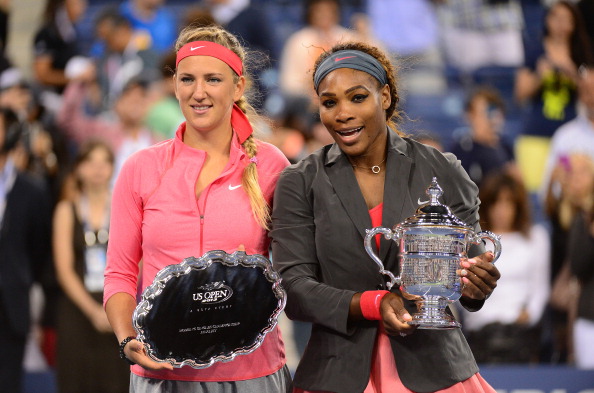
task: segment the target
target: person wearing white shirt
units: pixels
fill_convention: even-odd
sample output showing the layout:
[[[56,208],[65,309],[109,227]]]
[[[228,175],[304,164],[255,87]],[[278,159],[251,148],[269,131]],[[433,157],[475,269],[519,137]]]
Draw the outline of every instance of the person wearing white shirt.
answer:
[[[466,331],[469,344],[478,363],[526,363],[534,360],[538,349],[539,324],[549,297],[550,289],[550,239],[547,230],[541,225],[534,225],[531,220],[528,194],[520,179],[508,172],[498,172],[486,177],[479,190],[481,227],[501,236],[502,255],[497,262],[497,266],[502,276],[498,286],[480,312],[474,313],[463,311],[463,327]],[[535,252],[539,257],[534,259]]]

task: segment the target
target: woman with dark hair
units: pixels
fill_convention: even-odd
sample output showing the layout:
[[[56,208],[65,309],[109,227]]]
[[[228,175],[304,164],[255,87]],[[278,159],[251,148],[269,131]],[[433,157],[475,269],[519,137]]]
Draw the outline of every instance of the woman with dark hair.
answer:
[[[495,392],[478,374],[478,368],[461,331],[457,329],[439,331],[415,328],[408,323],[417,306],[397,288],[389,292],[376,264],[364,250],[365,230],[377,226],[390,227],[413,215],[433,178],[437,177],[444,191],[442,202],[451,207],[454,214],[476,230],[480,230],[478,212],[478,189],[452,154],[444,154],[405,136],[396,128],[398,93],[394,68],[386,54],[377,48],[363,43],[354,42],[335,46],[319,57],[314,66],[314,87],[317,94],[321,121],[335,142],[320,149],[284,171],[279,180],[274,197],[272,240],[273,262],[281,274],[287,294],[286,312],[289,318],[312,323],[311,337],[295,374],[295,392],[339,392],[343,393],[378,392]],[[482,246],[472,246],[469,255],[473,258],[461,260],[457,273],[464,287],[460,303],[469,310],[478,311],[497,284],[499,272],[491,262],[494,256]],[[398,275],[398,247],[395,242],[378,237],[373,247],[387,269]]]
[[[516,142],[518,164],[529,192],[537,191],[540,187],[551,137],[558,127],[576,116],[577,88],[578,68],[583,64],[591,62],[593,56],[582,18],[576,6],[569,1],[562,0],[553,4],[546,12],[542,45],[537,47],[525,56],[525,64],[517,72],[515,84],[515,96],[520,103],[529,105],[522,131]]]
[[[478,363],[525,363],[538,361],[540,321],[548,301],[550,289],[550,240],[546,229],[541,225],[533,224],[530,215],[531,209],[527,191],[519,178],[502,170],[487,176],[481,185],[479,195],[481,201],[480,212],[482,228],[501,235],[501,246],[505,251],[497,261],[497,267],[505,279],[500,281],[498,287],[480,313],[471,313],[463,311],[463,324],[471,348]],[[533,258],[535,251],[540,257]]]
[[[54,216],[53,247],[57,278],[64,294],[58,305],[57,318],[57,382],[61,393],[92,392],[127,392],[129,383],[128,368],[117,359],[117,344],[113,339],[113,333],[102,306],[103,284],[107,245],[109,237],[109,218],[111,201],[110,182],[114,167],[114,154],[106,142],[90,141],[82,146],[75,160],[73,173],[77,191],[71,200],[63,200],[57,205]]]

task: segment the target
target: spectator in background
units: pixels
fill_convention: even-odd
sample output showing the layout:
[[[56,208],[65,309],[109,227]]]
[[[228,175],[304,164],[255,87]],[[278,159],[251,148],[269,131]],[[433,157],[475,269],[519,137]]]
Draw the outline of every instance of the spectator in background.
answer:
[[[339,42],[354,41],[359,40],[359,36],[354,32],[341,26],[340,21],[341,13],[340,2],[336,0],[304,0],[305,11],[304,20],[305,26],[291,35],[286,41],[282,51],[282,55],[279,67],[279,86],[283,94],[291,96],[301,96],[309,98],[313,105],[317,104],[317,99],[311,87],[313,65],[317,57],[323,52]],[[312,110],[316,109],[312,105]]]
[[[107,142],[115,153],[115,162],[114,181],[117,176],[121,167],[126,159],[135,152],[153,144],[156,140],[152,134],[144,125],[145,116],[148,105],[148,83],[140,79],[133,79],[127,83],[114,104],[112,112],[108,115],[98,116],[89,116],[84,112],[85,90],[88,85],[88,81],[74,81],[70,83],[64,94],[64,104],[57,117],[58,125],[62,127],[66,133],[80,145],[91,139],[101,139]]]
[[[238,36],[246,46],[253,50],[261,53],[268,57],[276,58],[276,38],[269,20],[262,6],[252,4],[250,0],[205,0],[208,9],[216,22],[234,35]]]
[[[50,228],[51,205],[44,185],[17,169],[12,156],[14,149],[20,141],[23,131],[19,119],[12,110],[0,107],[0,288],[0,347],[2,351],[0,358],[0,386],[3,391],[21,393],[22,367],[26,341],[30,326],[30,307],[29,292],[34,281],[39,281],[51,265]]]
[[[34,54],[33,69],[36,81],[41,85],[51,90],[61,94],[68,82],[65,71],[68,60],[81,53],[77,43],[77,33],[75,27],[76,22],[83,16],[87,7],[87,0],[47,0],[43,24],[35,35],[34,42]]]
[[[576,118],[564,124],[556,130],[552,137],[550,151],[548,158],[543,181],[543,196],[546,192],[551,184],[551,177],[557,178],[555,172],[559,170],[559,166],[564,164],[563,160],[571,153],[576,152],[581,152],[588,155],[594,159],[594,63],[591,65],[584,65],[579,69],[578,88],[578,97],[581,110]]]
[[[277,39],[270,21],[263,8],[263,4],[259,5],[252,4],[250,0],[205,0],[208,9],[216,22],[228,31],[238,37],[244,45],[250,49],[253,56],[249,60],[251,67],[256,96],[252,98],[254,105],[258,109],[262,107],[268,93],[268,85],[273,83],[266,80],[265,72],[278,65],[270,63],[272,59],[277,59],[279,54],[277,48],[282,44]]]
[[[463,327],[466,331],[469,344],[478,363],[525,363],[538,361],[540,329],[540,322],[549,297],[550,287],[549,275],[550,253],[550,242],[548,233],[543,226],[533,224],[531,220],[528,193],[518,177],[505,171],[498,171],[485,176],[481,185],[479,195],[481,202],[480,208],[481,228],[500,235],[503,252],[497,262],[497,267],[505,279],[499,281],[497,289],[477,314],[463,310]],[[540,256],[536,259],[530,257],[536,252]]]
[[[160,69],[161,73],[161,80],[154,83],[158,96],[154,103],[149,108],[145,120],[145,124],[155,135],[157,139],[169,139],[175,137],[175,132],[184,119],[179,103],[175,95],[175,89],[173,75],[175,67],[176,53],[173,51],[163,57]]]
[[[104,142],[90,141],[82,146],[76,158],[73,172],[78,186],[76,196],[71,200],[62,200],[55,210],[53,226],[53,248],[57,277],[64,294],[60,299],[57,315],[57,381],[59,393],[124,393],[129,391],[129,368],[117,358],[118,345],[113,339],[113,332],[102,305],[103,281],[109,232],[110,201],[111,197],[110,182],[113,173],[114,157],[112,150]]]
[[[465,105],[465,114],[469,127],[468,132],[458,138],[451,147],[449,151],[455,154],[470,177],[478,186],[489,173],[505,169],[516,172],[513,153],[513,147],[503,138],[502,133],[505,120],[504,103],[497,90],[485,87],[480,87],[470,94]]]
[[[67,163],[66,151],[63,138],[53,125],[53,117],[40,102],[36,92],[17,68],[9,68],[0,74],[0,107],[6,107],[14,111],[26,130],[23,140],[23,146],[26,153],[22,168],[27,170],[32,175],[44,181],[52,194],[52,206],[56,202],[59,191],[59,184],[61,180],[61,164]]]
[[[521,135],[516,139],[516,153],[518,164],[529,192],[536,192],[541,186],[551,138],[556,129],[576,116],[577,84],[578,66],[592,62],[592,54],[581,16],[573,3],[561,0],[555,3],[549,8],[545,16],[544,33],[541,46],[536,48],[533,53],[526,53],[525,64],[517,72],[515,84],[515,96],[520,103],[528,104]]]
[[[445,88],[445,81],[443,77],[443,67],[439,46],[439,26],[434,4],[440,0],[367,0],[367,10],[373,35],[393,54],[399,58],[403,63],[400,69],[403,86],[401,90],[405,94],[424,93],[428,92],[435,93]]]
[[[147,38],[149,43],[147,47],[161,54],[173,49],[173,45],[175,41],[177,33],[177,22],[173,13],[164,6],[165,0],[127,0],[121,4],[120,9],[121,14],[130,21],[131,25],[135,32]]]
[[[573,345],[575,364],[579,369],[594,369],[594,329],[594,161],[589,157],[583,160],[580,168],[575,168],[574,174],[576,183],[583,183],[583,187],[587,194],[582,208],[576,215],[570,231],[568,249],[568,255],[572,274],[576,276],[581,287],[577,308],[577,317],[573,325]]]
[[[105,39],[107,51],[97,61],[97,79],[103,99],[101,107],[104,111],[111,108],[124,87],[129,81],[141,75],[145,79],[158,80],[158,72],[156,68],[159,61],[159,54],[150,48],[150,41],[134,31],[129,20],[116,12],[112,12],[105,15],[101,22],[105,24]]]
[[[520,4],[515,0],[448,0],[441,1],[438,10],[442,35],[442,44],[447,63],[463,73],[471,73],[481,67],[488,66],[504,66],[511,67],[520,66],[523,61],[522,25],[523,19]]]
[[[9,68],[0,74],[0,107],[9,108],[17,115],[23,132],[21,142],[13,155],[15,166],[36,180],[44,184],[52,210],[58,200],[69,159],[64,136],[55,126],[52,113],[47,110],[40,101],[36,91],[17,68]],[[39,341],[39,332],[42,328],[43,354],[48,365],[53,366],[55,362],[55,300],[60,290],[55,278],[54,270],[50,267],[44,273],[40,282],[43,293],[42,302],[36,302],[37,298],[33,297],[33,302],[38,305],[38,317],[34,319],[32,329],[35,344]]]
[[[272,125],[271,134],[267,141],[278,147],[291,163],[295,163],[313,151],[308,143],[313,140],[312,127],[311,117],[309,115],[309,100],[303,97],[291,97],[291,99],[284,100],[282,107],[278,112],[271,115],[273,121]]]
[[[569,262],[567,258],[568,252],[568,239],[570,228],[577,214],[588,206],[591,196],[590,192],[591,184],[583,174],[591,159],[582,153],[570,153],[561,160],[558,166],[553,172],[545,201],[545,210],[549,218],[551,226],[551,242],[553,251],[552,256],[551,272],[553,291],[553,295],[551,299],[550,324],[551,336],[548,345],[551,359],[557,362],[566,362],[571,360],[573,351],[571,344],[571,325],[573,318],[576,293],[571,277]],[[560,290],[563,296],[555,295]]]
[[[545,203],[545,210],[552,224],[553,250],[552,277],[556,277],[560,270],[566,255],[566,238],[572,217],[563,218],[567,213],[560,214],[561,205],[566,205],[562,210],[568,211],[567,201],[563,202],[565,195],[564,186],[571,171],[571,155],[575,153],[586,154],[594,160],[594,67],[581,67],[578,85],[579,101],[583,109],[578,116],[560,127],[553,136],[542,188],[542,198]]]

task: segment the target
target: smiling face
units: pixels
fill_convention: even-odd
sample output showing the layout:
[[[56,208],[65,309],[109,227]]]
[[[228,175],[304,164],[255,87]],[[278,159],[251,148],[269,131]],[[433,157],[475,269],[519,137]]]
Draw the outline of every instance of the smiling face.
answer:
[[[208,56],[188,56],[179,62],[174,78],[175,86],[175,94],[187,123],[186,128],[187,132],[194,132],[204,137],[207,133],[219,131],[225,133],[231,133],[231,125],[230,120],[234,102],[240,99],[243,94],[245,86],[245,78],[237,76],[226,63],[216,58]]]
[[[321,82],[318,89],[318,93],[320,101],[319,108],[321,120],[328,131],[343,152],[352,157],[383,157],[387,136],[386,110],[390,105],[390,91],[388,86],[379,87],[379,82],[369,74],[361,71],[345,68],[340,68],[329,73]]]

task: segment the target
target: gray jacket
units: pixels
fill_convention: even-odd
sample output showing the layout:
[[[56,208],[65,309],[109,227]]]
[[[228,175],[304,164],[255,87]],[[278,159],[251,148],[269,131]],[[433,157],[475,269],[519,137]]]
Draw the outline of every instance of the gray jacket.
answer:
[[[281,274],[288,298],[286,313],[290,318],[313,323],[311,338],[295,374],[294,384],[301,389],[351,393],[361,393],[365,388],[369,379],[373,348],[378,326],[378,321],[348,322],[349,305],[353,294],[367,290],[385,289],[385,280],[363,247],[365,230],[372,227],[367,207],[349,162],[336,144],[325,147],[286,169],[280,177],[274,196],[272,239],[272,261]],[[434,175],[445,192],[440,201],[449,206],[454,214],[478,230],[478,190],[452,154],[444,154],[389,130],[382,226],[389,228],[415,214],[419,200],[427,200],[425,192]],[[468,378],[479,370],[460,329],[435,331],[419,330],[406,337],[390,337],[400,378],[406,387],[417,392],[429,392],[445,388]],[[398,274],[398,244],[382,237],[379,256],[388,270]],[[467,299],[461,303],[470,310],[479,310],[483,303]],[[483,247],[473,247],[469,254],[473,256],[483,252]],[[413,313],[416,307],[410,301],[407,307]]]

